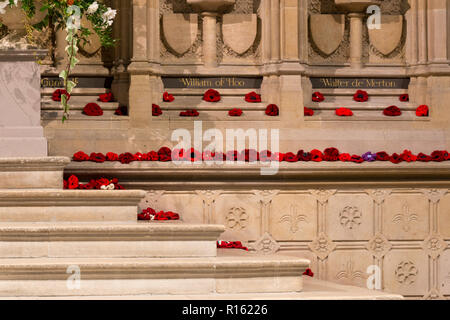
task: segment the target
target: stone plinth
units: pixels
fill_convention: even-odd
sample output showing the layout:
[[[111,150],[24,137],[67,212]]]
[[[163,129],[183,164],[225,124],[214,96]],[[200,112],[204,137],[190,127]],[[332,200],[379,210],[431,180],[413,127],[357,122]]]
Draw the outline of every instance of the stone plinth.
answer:
[[[47,156],[47,141],[44,136],[43,129],[40,123],[40,70],[36,60],[43,57],[45,50],[26,50],[22,51],[14,50],[0,50],[0,157]]]

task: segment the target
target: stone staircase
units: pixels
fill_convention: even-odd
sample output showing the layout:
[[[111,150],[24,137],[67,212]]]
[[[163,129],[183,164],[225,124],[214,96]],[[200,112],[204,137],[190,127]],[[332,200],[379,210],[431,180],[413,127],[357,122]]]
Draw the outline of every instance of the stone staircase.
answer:
[[[214,225],[191,225],[180,222],[157,223],[153,222],[138,222],[136,218],[138,202],[146,195],[144,191],[119,190],[115,191],[61,190],[64,167],[68,159],[12,159],[0,161],[0,178],[11,182],[1,184],[0,195],[0,297],[51,297],[152,295],[223,294],[300,292],[302,288],[302,274],[309,265],[309,260],[279,256],[258,256],[233,250],[219,254],[215,244],[225,227]],[[49,173],[48,177],[37,169],[40,165]]]

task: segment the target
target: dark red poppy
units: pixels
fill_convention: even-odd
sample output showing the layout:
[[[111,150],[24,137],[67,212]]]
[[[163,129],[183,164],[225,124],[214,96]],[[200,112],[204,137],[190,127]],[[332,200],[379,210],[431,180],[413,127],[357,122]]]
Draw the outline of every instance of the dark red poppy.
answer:
[[[91,161],[99,163],[102,163],[106,161],[106,158],[104,154],[100,153],[91,153],[89,159]]]
[[[312,101],[317,102],[321,102],[325,100],[325,97],[319,92],[314,92],[312,95]]]
[[[203,100],[209,102],[219,102],[221,99],[220,93],[217,91],[213,89],[210,89],[204,93]]]
[[[271,151],[267,150],[264,150],[259,153],[259,157],[261,162],[267,162],[271,161],[272,157],[272,155]]]
[[[159,161],[164,162],[172,161],[171,160],[172,152],[170,148],[166,147],[163,147],[158,151]]]
[[[251,92],[245,95],[245,101],[251,103],[260,103],[261,101],[261,96],[255,92]]]
[[[402,113],[400,109],[396,106],[389,106],[383,110],[383,114],[386,116],[400,116]]]
[[[123,164],[128,164],[134,161],[135,161],[134,155],[128,152],[127,153],[123,153],[119,155],[119,161]]]
[[[70,189],[77,189],[79,186],[79,179],[74,175],[72,175],[68,178],[67,183],[67,188]]]
[[[156,116],[155,117],[162,115],[163,113],[159,105],[153,104],[152,105],[152,116]]]
[[[310,152],[311,156],[311,160],[316,162],[320,162],[323,161],[323,153],[319,150],[315,149]]]
[[[311,108],[304,107],[304,116],[313,116],[314,114],[314,110],[310,109]]]
[[[417,161],[425,162],[429,162],[433,160],[432,159],[430,156],[423,153],[419,153],[417,156]]]
[[[103,94],[99,95],[99,99],[98,100],[102,102],[112,102],[114,99],[113,93],[111,92],[110,92]]]
[[[242,115],[243,113],[244,112],[240,109],[235,108],[233,109],[228,112],[229,116],[233,116],[238,117]]]
[[[256,150],[252,149],[246,149],[241,152],[240,156],[238,156],[238,159],[242,159],[247,162],[255,162],[259,160],[259,154]]]
[[[99,116],[103,115],[103,111],[99,105],[95,103],[89,103],[83,108],[83,112],[85,115],[92,116]]]
[[[197,117],[199,116],[199,112],[197,110],[193,109],[192,110],[188,110],[183,112],[180,112],[180,116],[183,117]]]
[[[175,100],[174,96],[168,93],[169,92],[164,92],[163,95],[163,101],[166,102],[173,102]]]
[[[87,161],[89,160],[89,155],[88,155],[82,151],[80,151],[78,152],[73,155],[73,160],[78,162]]]
[[[144,154],[140,152],[139,152],[135,154],[134,153],[134,157],[136,161],[146,161],[148,160],[146,152],[145,154]]]
[[[400,94],[399,100],[402,102],[408,102],[409,100],[409,95],[407,94],[402,94],[401,96]]]
[[[445,155],[443,151],[440,151],[436,150],[431,153],[431,157],[432,161],[439,162],[445,161]]]
[[[198,151],[193,148],[192,147],[189,151],[189,155],[191,163],[192,162],[197,162],[202,161],[203,157],[203,155],[202,153]]]
[[[409,150],[404,150],[402,154],[400,156],[403,161],[408,162],[415,162],[417,160],[417,156],[416,156]]]
[[[395,164],[397,164],[403,161],[400,155],[396,153],[395,153],[391,155],[389,161],[390,161]]]
[[[303,161],[308,162],[312,160],[312,157],[310,153],[308,152],[304,152],[304,150],[299,150],[297,153],[297,159],[298,157],[299,161]]]
[[[70,99],[70,95],[66,90],[62,89],[57,89],[53,92],[52,96],[52,100],[60,102],[61,100],[61,95],[66,95],[68,102]]]
[[[153,151],[151,151],[147,153],[147,160],[150,161],[157,161],[159,160],[159,156],[157,152]]]
[[[419,106],[416,110],[416,116],[421,117],[427,117],[429,114],[429,107],[426,105],[423,105]]]
[[[357,155],[352,155],[350,159],[350,161],[356,163],[360,163],[364,162],[364,160],[361,156]]]
[[[265,114],[269,116],[278,116],[279,114],[279,110],[278,106],[274,104],[271,104],[266,107]]]
[[[289,153],[286,153],[284,157],[284,161],[289,162],[297,162],[299,161],[298,156],[291,152],[287,152]]]
[[[333,148],[328,148],[324,150],[323,156],[323,160],[328,161],[338,161],[339,159],[339,151],[338,149],[331,147]]]
[[[336,115],[339,116],[353,116],[353,112],[350,109],[346,108],[339,108],[335,110]]]
[[[367,102],[369,97],[367,92],[362,90],[359,90],[354,94],[353,99],[358,102]]]
[[[115,111],[115,113],[113,114],[120,116],[127,116],[128,114],[128,107],[126,106],[119,106]]]
[[[108,152],[106,155],[106,161],[118,161],[119,159],[119,158],[118,154],[112,152]]]
[[[314,277],[314,274],[310,268],[309,268],[302,274],[310,277]]]
[[[383,151],[376,153],[376,160],[379,161],[389,161],[390,159],[390,158],[389,154]]]

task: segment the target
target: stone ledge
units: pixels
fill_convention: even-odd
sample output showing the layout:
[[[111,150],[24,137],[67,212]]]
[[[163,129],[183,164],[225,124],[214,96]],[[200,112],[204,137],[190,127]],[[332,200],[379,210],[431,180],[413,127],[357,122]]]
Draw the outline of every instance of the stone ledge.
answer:
[[[70,158],[66,157],[10,157],[6,158],[0,158],[0,172],[5,171],[45,171],[62,170],[66,165],[70,163]]]
[[[326,187],[337,186],[341,187],[370,186],[376,185],[382,187],[394,186],[423,187],[448,187],[450,183],[450,162],[408,163],[395,164],[383,162],[357,164],[353,163],[331,162],[314,163],[310,162],[292,163],[280,163],[278,174],[269,176],[261,174],[261,165],[257,164],[239,165],[210,165],[204,164],[182,165],[178,166],[173,163],[147,162],[135,162],[127,165],[118,163],[105,163],[101,164],[86,162],[80,163],[72,162],[66,169],[65,174],[75,174],[82,180],[87,180],[93,175],[116,176],[125,187],[153,190],[159,189],[167,190],[183,188],[183,189],[240,188],[271,188]]]

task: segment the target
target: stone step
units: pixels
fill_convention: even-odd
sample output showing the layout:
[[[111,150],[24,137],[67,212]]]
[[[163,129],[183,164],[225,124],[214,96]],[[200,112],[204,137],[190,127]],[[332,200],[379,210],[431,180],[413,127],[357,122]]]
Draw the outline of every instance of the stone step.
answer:
[[[257,109],[261,108],[265,109],[268,103],[249,103],[245,101],[244,96],[233,97],[229,96],[222,97],[220,102],[209,102],[202,100],[202,96],[181,96],[175,98],[174,102],[163,102],[159,104],[163,109],[187,109],[208,107],[209,108],[223,109],[242,108]]]
[[[394,105],[398,107],[403,111],[416,111],[417,106],[410,103],[400,102],[394,103],[387,101],[382,102],[376,101],[377,102],[372,101],[363,103],[360,103],[352,101],[347,101],[341,104],[334,102],[325,102],[313,104],[310,107],[315,110],[334,110],[341,107],[349,108],[354,111],[355,110],[379,111],[383,111],[387,107]]]
[[[201,89],[179,88],[174,88],[172,89],[168,88],[164,90],[177,97],[178,96],[199,96],[203,97],[204,93],[209,89]],[[259,94],[261,94],[261,90],[259,89],[218,89],[219,92],[222,97],[227,96],[231,96],[240,97],[243,99],[247,93],[249,93],[253,91]]]
[[[213,257],[217,255],[216,241],[225,230],[224,226],[216,225],[192,225],[174,222],[135,222],[126,223],[63,223],[0,223],[0,258],[137,258],[190,257]]]
[[[24,190],[0,190],[0,222],[50,222],[63,221],[78,222],[101,221],[119,221],[123,222],[136,221],[137,217],[137,205],[146,195],[145,191],[137,190],[43,190],[36,190],[26,189]]]
[[[278,256],[257,256],[245,252],[245,254],[233,253],[210,258],[146,258],[104,259],[100,258],[74,259],[47,258],[43,259],[0,259],[0,297],[39,296],[44,297],[53,296],[88,296],[169,294],[174,295],[228,293],[265,293],[302,292],[302,273],[308,268],[310,260]],[[80,280],[77,286],[77,275]]]
[[[382,111],[383,109],[378,108],[373,110],[359,109],[360,110],[351,108],[353,112],[353,116],[349,117],[343,117],[335,115],[335,109],[321,110],[315,110],[314,116],[306,116],[304,121],[371,121],[430,121],[430,117],[417,117],[414,110],[408,109],[410,110],[402,110],[402,115],[393,117],[391,116],[385,116]]]

